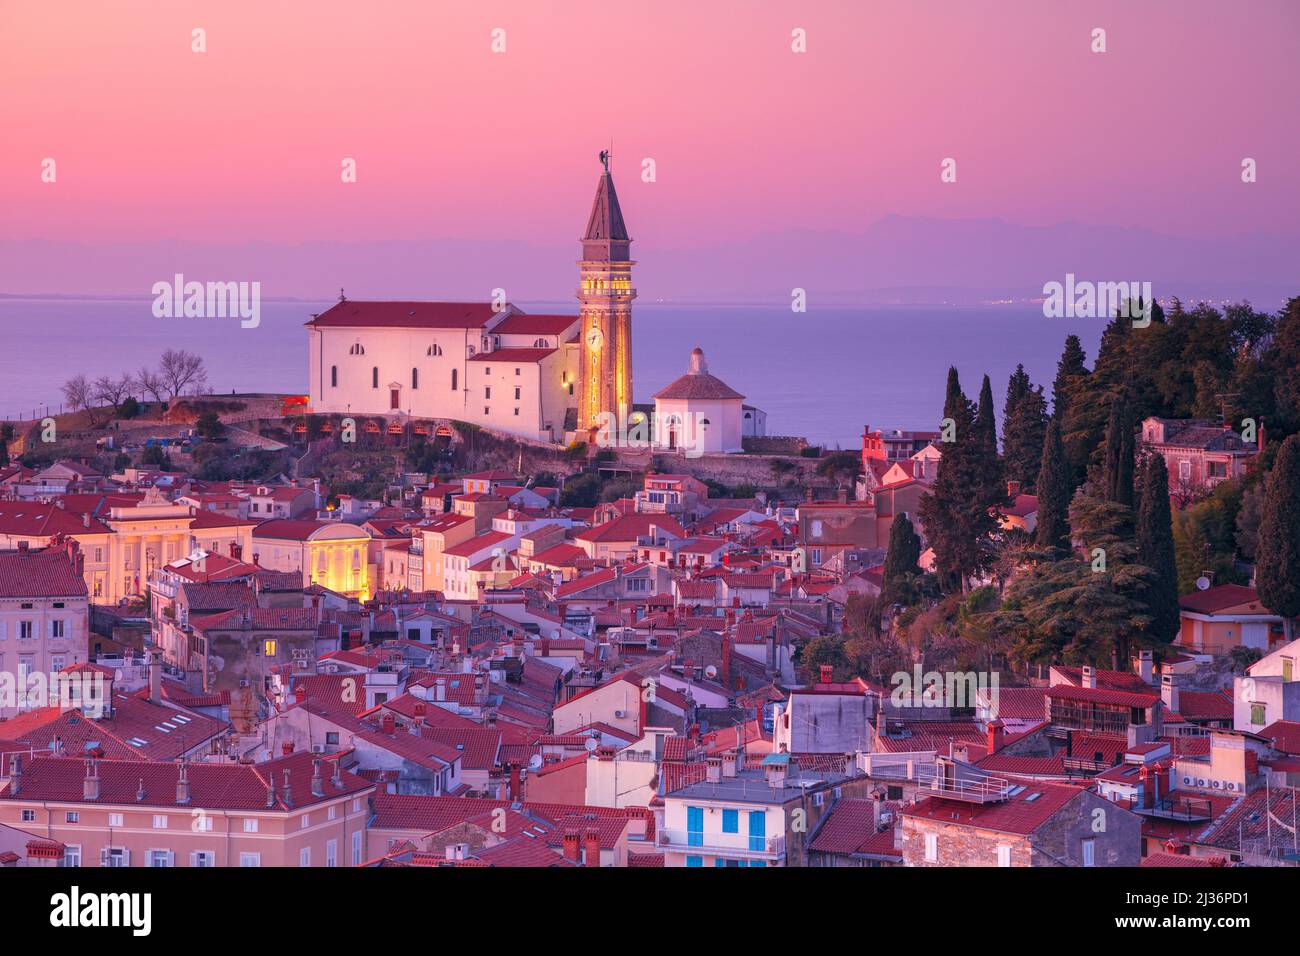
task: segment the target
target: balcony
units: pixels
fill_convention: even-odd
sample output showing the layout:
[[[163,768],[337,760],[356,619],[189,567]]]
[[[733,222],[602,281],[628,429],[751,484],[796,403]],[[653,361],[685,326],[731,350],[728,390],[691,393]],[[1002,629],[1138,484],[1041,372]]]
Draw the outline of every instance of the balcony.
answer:
[[[783,858],[785,851],[785,836],[752,837],[745,834],[705,832],[690,832],[682,830],[659,829],[656,833],[656,846],[663,850],[697,856],[705,855],[749,859],[773,860]]]
[[[945,799],[980,804],[1004,801],[1009,798],[1011,786],[1007,779],[996,777],[981,777],[961,778],[951,775],[936,775],[931,784],[929,790],[933,795]]]

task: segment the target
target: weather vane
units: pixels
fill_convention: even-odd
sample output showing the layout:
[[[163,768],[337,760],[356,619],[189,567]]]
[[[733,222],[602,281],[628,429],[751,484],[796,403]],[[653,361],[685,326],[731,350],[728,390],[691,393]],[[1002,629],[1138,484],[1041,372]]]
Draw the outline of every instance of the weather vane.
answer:
[[[609,149],[600,151],[599,156],[600,161],[602,164],[606,173],[609,173],[609,163],[611,152]]]

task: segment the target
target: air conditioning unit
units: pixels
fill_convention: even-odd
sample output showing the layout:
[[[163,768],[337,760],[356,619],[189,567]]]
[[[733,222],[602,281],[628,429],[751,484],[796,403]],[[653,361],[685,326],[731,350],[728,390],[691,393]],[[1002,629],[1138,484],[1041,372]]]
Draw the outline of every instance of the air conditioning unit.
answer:
[[[615,718],[624,718],[626,715],[625,711],[621,710],[616,710],[614,713]]]
[[[325,751],[323,745],[316,744],[318,745],[312,745],[311,750],[314,753],[324,753]]]

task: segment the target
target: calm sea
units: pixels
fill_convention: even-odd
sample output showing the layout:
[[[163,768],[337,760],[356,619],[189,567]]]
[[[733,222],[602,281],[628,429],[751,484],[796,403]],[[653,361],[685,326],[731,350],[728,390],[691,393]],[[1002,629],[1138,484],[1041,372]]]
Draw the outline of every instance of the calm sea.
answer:
[[[955,363],[968,395],[976,396],[983,373],[990,374],[999,413],[1008,376],[1022,362],[1036,383],[1050,383],[1066,334],[1078,333],[1092,362],[1104,321],[1044,318],[1040,309],[1021,306],[965,308],[917,307],[816,309],[793,315],[787,307],[636,304],[634,315],[634,385],[640,402],[686,371],[691,348],[703,347],[710,371],[768,413],[769,434],[807,436],[812,442],[857,449],[864,425],[905,428],[934,428],[941,414],[946,369]],[[0,417],[29,417],[47,404],[57,411],[63,382],[75,374],[115,374],[154,364],[165,347],[183,348],[205,356],[213,391],[303,392],[308,378],[304,322],[331,302],[263,302],[260,327],[242,330],[237,319],[155,319],[150,300],[0,300]],[[576,311],[572,305],[520,303],[530,311]]]

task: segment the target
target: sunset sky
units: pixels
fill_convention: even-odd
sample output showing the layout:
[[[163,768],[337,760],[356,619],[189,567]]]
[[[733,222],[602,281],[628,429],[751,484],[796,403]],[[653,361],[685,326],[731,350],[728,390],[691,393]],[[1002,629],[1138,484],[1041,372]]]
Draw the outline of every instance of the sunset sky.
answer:
[[[1175,236],[1213,238],[1255,232],[1295,234],[1300,210],[1300,5],[1293,0],[1094,2],[765,2],[758,0],[624,2],[196,2],[58,3],[3,0],[0,4],[0,240],[272,242],[497,237],[535,242],[577,239],[594,184],[597,151],[612,141],[616,177],[637,238],[664,249],[683,249],[785,230],[811,230],[827,241],[891,214],[949,219],[996,218],[1028,226],[1063,222],[1154,228]],[[1258,160],[1259,182],[1243,185],[1239,165],[1247,155]],[[939,182],[942,158],[957,159],[958,183]],[[358,183],[340,182],[342,158],[357,159]],[[1092,28],[1106,28],[1108,53],[1090,52]],[[791,53],[791,29],[807,30],[807,54]],[[657,161],[657,182],[640,182],[642,157]],[[191,53],[192,28],[206,30],[207,53]],[[57,161],[57,184],[41,183],[41,161]],[[506,53],[492,53],[490,32],[506,29]]]

